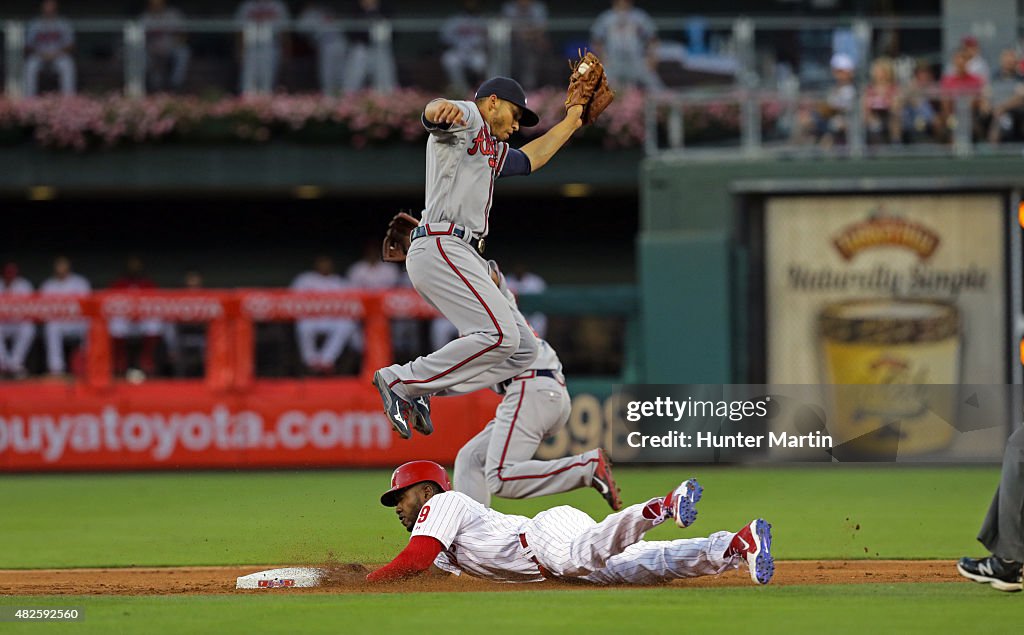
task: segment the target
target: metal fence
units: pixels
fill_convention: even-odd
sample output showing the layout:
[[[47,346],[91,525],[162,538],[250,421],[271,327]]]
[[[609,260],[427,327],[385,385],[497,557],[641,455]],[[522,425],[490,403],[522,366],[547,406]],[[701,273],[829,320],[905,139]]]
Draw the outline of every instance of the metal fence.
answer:
[[[661,85],[649,91],[646,109],[647,152],[693,152],[761,154],[780,151],[817,151],[793,146],[783,133],[799,103],[813,97],[830,80],[829,59],[834,51],[844,51],[855,60],[857,86],[867,85],[869,61],[881,55],[900,57],[905,70],[910,60],[923,60],[939,68],[944,63],[942,19],[937,17],[850,18],[712,18],[677,16],[655,18],[659,39],[652,56]],[[279,28],[263,23],[244,23],[231,19],[189,19],[180,24],[192,52],[188,80],[181,92],[210,95],[318,91],[316,40],[300,21],[290,21]],[[80,67],[79,90],[92,93],[119,92],[135,98],[147,94],[147,29],[141,20],[84,19],[71,21],[77,38],[75,55]],[[379,21],[345,20],[337,27],[341,35],[366,32],[371,67],[397,66],[398,84],[440,91],[450,90],[440,60],[444,48],[438,36],[446,20],[405,18]],[[590,43],[591,18],[552,19],[547,22],[542,50],[524,51],[518,47],[511,22],[501,18],[487,19],[487,75],[514,75],[525,52],[540,56],[539,85],[565,85],[565,58]],[[968,125],[955,128],[950,138],[932,149],[923,144],[871,147],[859,112],[851,113],[845,141],[837,150],[856,156],[877,152],[948,151],[964,155],[978,150]],[[8,19],[2,23],[4,82],[6,96],[16,98],[24,93],[26,22]],[[703,105],[724,103],[737,113],[733,131],[687,142],[695,130],[686,126],[685,110]],[[995,27],[982,16],[970,28],[991,61],[1003,47],[1019,43],[994,41]],[[395,85],[378,72],[369,74],[369,87],[384,91]],[[963,123],[971,119],[969,100],[958,98],[955,117]],[[273,61],[245,70],[259,51]],[[294,42],[289,55],[281,54],[283,36]],[[782,109],[779,117],[765,117],[770,109]],[[1016,31],[1024,34],[1024,20]]]
[[[726,82],[747,86],[779,81],[778,73],[795,72],[804,84],[827,79],[828,57],[836,46],[852,51],[862,62],[893,47],[897,40],[903,54],[940,60],[942,27],[941,18],[885,18],[859,19],[812,18],[710,18],[679,16],[655,18],[660,42],[656,54],[665,64],[674,62]],[[105,71],[119,75],[118,88],[131,95],[145,93],[146,28],[141,20],[83,19],[71,21],[78,40],[79,57],[102,57],[110,62]],[[232,19],[187,19],[181,24],[180,31],[188,36],[202,57],[230,57],[248,49],[274,46],[282,33],[306,38],[309,34],[299,21],[290,21],[279,29],[265,23],[241,23]],[[425,54],[440,51],[438,36],[445,19],[402,18],[384,21],[346,20],[336,28],[343,33],[367,31],[375,52],[395,51],[402,65],[412,65]],[[591,18],[551,19],[546,24],[545,51],[560,75],[564,75],[564,57],[575,48],[589,46]],[[514,49],[513,24],[502,18],[487,19],[488,74],[509,74],[520,51]],[[24,62],[26,21],[3,21],[6,94],[17,95]],[[991,51],[1008,43],[991,42],[991,31],[982,17],[971,30],[978,33],[982,48]],[[267,92],[277,87],[256,77],[248,86],[219,86],[226,91]],[[866,65],[858,64],[858,70],[863,79]]]

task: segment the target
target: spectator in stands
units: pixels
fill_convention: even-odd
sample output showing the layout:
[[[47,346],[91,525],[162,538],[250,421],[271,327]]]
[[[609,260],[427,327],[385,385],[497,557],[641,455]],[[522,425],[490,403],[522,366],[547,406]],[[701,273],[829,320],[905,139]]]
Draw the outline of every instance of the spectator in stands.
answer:
[[[371,86],[382,92],[392,92],[397,86],[397,72],[394,57],[390,44],[375,44],[371,34],[371,26],[359,26],[348,32],[348,50],[345,63],[344,92],[349,93],[362,89],[369,80]],[[356,20],[367,21],[372,24],[383,24],[387,19],[387,14],[379,0],[359,0],[356,10],[352,17]]]
[[[509,0],[503,5],[502,14],[510,23],[511,33],[511,48],[512,74],[526,90],[534,90],[539,86],[538,73],[542,57],[548,52],[550,45],[546,31],[548,11],[545,3],[535,0]]]
[[[131,320],[123,317],[113,317],[108,320],[108,330],[111,336],[114,373],[119,376],[131,374],[132,377],[153,376],[156,372],[156,350],[165,327],[162,321],[158,319]],[[156,289],[156,284],[144,273],[144,266],[140,257],[133,255],[126,260],[124,271],[109,287],[113,290],[128,291],[137,290]],[[137,364],[129,365],[129,339],[139,341]]]
[[[35,334],[36,327],[30,320],[20,322],[0,322],[0,374],[20,379],[26,376],[25,360]],[[0,282],[0,302],[4,296],[19,296],[30,295],[33,291],[33,286],[29,281],[19,275],[19,269],[17,263],[9,262],[4,265]],[[11,341],[8,347],[8,337]]]
[[[952,71],[943,76],[940,86],[942,91],[941,106],[941,117],[946,127],[951,129],[956,126],[956,104],[964,100],[968,100],[971,113],[971,119],[976,122],[979,112],[985,87],[985,81],[980,77],[971,73],[968,69],[969,54],[967,50],[961,49],[954,52],[952,64]]]
[[[984,109],[988,116],[988,140],[993,143],[997,143],[1020,137],[1024,115],[1024,74],[1016,49],[1008,48],[1001,53],[999,72],[992,78],[986,98]]]
[[[432,347],[428,349],[422,344],[421,324],[425,321],[416,319],[393,319],[391,323],[393,361],[397,363],[403,363],[437,349]],[[414,293],[414,289],[406,271],[403,268],[400,272],[396,287]]]
[[[202,377],[205,366],[207,324],[200,322],[183,322],[167,325],[164,335],[169,359],[174,369],[175,377]],[[184,289],[188,291],[201,291],[204,286],[202,274],[196,270],[190,270],[184,273],[183,281]]]
[[[862,103],[864,121],[867,133],[868,143],[899,143],[901,139],[901,119],[902,111],[900,90],[896,83],[892,62],[887,58],[880,58],[871,63],[871,80],[864,92]]]
[[[66,371],[64,351],[64,339],[72,339],[84,344],[88,328],[88,320],[54,320],[44,324],[44,332],[48,371],[54,375],[63,375]],[[53,275],[42,284],[39,291],[43,295],[85,296],[91,292],[91,287],[87,279],[72,272],[70,260],[64,256],[60,256],[55,259],[53,267]]]
[[[40,72],[45,69],[51,69],[57,73],[61,93],[65,95],[74,94],[76,89],[76,65],[71,55],[75,39],[71,24],[60,16],[57,0],[44,0],[41,4],[41,15],[29,22],[27,29],[24,92],[27,97],[34,97],[38,92],[38,83]]]
[[[855,66],[852,58],[845,54],[839,53],[834,55],[830,61],[830,65],[835,83],[829,90],[824,103],[818,113],[817,127],[819,143],[825,147],[829,147],[837,143],[845,143],[847,132],[849,115],[856,106],[856,88],[854,84],[854,78]]]
[[[362,258],[351,265],[347,271],[346,276],[349,286],[360,289],[373,290],[391,289],[399,285],[400,269],[395,263],[382,261],[380,255],[380,245],[375,241],[369,241],[364,246]]]
[[[148,0],[146,10],[140,18],[146,34],[146,73],[147,89],[152,92],[180,91],[184,84],[191,53],[187,43],[184,27],[184,14],[178,9],[167,5],[165,0]]]
[[[965,36],[961,42],[961,47],[967,57],[967,71],[971,74],[980,78],[983,82],[988,83],[991,75],[988,63],[981,52],[978,40],[973,36]]]
[[[380,244],[376,241],[368,241],[364,246],[362,258],[351,265],[346,273],[346,278],[349,285],[354,288],[368,290],[383,290],[395,288],[400,284],[401,269],[394,263],[382,261],[380,255]],[[353,338],[352,347],[356,350],[362,351],[366,345],[361,328]],[[392,338],[397,335],[392,327]]]
[[[358,330],[358,324],[350,318],[310,318],[297,320],[296,325],[297,340],[303,362],[308,369],[319,374],[332,374],[338,359],[347,344]],[[348,288],[345,280],[334,272],[334,262],[329,256],[321,255],[314,260],[314,268],[297,276],[290,287],[294,291],[314,291],[318,292],[339,291]],[[318,346],[319,338],[323,338],[323,343]]]
[[[538,275],[529,271],[523,263],[516,263],[511,273],[505,277],[509,289],[517,296],[543,293],[547,287],[545,280]],[[535,312],[526,316],[529,324],[541,338],[546,337],[547,329],[547,316],[540,312]]]
[[[941,107],[939,96],[939,86],[936,82],[933,70],[928,62],[921,60],[915,66],[912,78],[903,95],[903,112],[901,120],[903,138],[907,143],[938,141],[946,136],[944,123],[940,115]]]
[[[304,34],[317,49],[318,63],[318,75],[321,92],[326,95],[336,95],[342,90],[346,48],[346,40],[336,16],[332,10],[317,2],[307,2],[298,19],[298,30]]]
[[[481,15],[479,0],[462,0],[462,11],[448,18],[443,24],[441,30],[441,41],[448,48],[442,55],[442,64],[446,72],[449,84],[449,91],[454,95],[464,95],[470,92],[471,86],[481,82],[487,70],[488,62],[488,23]]]
[[[845,143],[849,115],[856,106],[856,89],[853,81],[855,66],[852,58],[844,53],[835,53],[829,62],[835,84],[828,91],[824,100],[811,107],[803,107],[797,112],[792,141],[798,144],[808,143],[813,140],[825,147],[830,147],[838,143]]]
[[[612,88],[637,86],[647,89],[658,89],[662,84],[655,71],[657,40],[656,26],[648,13],[634,6],[633,0],[613,0],[609,9],[600,14],[591,29],[592,46],[603,62]]]
[[[242,68],[240,82],[240,90],[244,93],[248,91],[272,91],[276,84],[280,58],[287,48],[289,39],[285,30],[290,19],[288,7],[280,0],[245,0],[239,7],[235,16],[242,29],[255,27],[270,28],[272,34],[268,41],[254,41],[242,36]]]

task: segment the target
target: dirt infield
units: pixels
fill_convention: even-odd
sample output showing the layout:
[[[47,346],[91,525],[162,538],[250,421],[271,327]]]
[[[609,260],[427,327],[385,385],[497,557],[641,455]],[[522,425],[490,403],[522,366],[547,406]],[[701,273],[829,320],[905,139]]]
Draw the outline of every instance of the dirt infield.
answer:
[[[578,589],[582,585],[553,581],[531,584],[497,584],[464,576],[430,576],[398,584],[369,586],[363,579],[367,567],[361,564],[333,565],[331,580],[323,587],[312,589],[235,590],[235,577],[281,566],[127,568],[17,570],[0,570],[0,595],[159,595],[192,594],[266,593],[470,592],[552,589]],[[814,585],[879,583],[948,582],[963,580],[957,573],[953,561],[832,560],[828,561],[784,561],[778,563],[773,585],[809,584]],[[684,588],[748,586],[752,584],[744,569],[717,576],[674,581],[668,586]]]

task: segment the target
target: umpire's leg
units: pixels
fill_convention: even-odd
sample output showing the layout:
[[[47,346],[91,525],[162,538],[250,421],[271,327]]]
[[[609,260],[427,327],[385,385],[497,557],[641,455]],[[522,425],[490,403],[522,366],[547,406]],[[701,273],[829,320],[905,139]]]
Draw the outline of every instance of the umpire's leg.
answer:
[[[1024,427],[1019,427],[1007,440],[1002,467],[1001,480],[977,539],[994,555],[1004,559],[1024,563]]]

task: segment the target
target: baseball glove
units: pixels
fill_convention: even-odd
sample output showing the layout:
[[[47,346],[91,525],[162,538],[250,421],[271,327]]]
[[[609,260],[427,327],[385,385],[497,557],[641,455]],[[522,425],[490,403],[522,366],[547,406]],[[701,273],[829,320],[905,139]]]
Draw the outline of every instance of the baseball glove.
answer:
[[[615,94],[609,85],[602,63],[596,55],[589,51],[575,61],[569,61],[572,72],[569,82],[565,104],[567,111],[571,106],[583,105],[582,121],[584,125],[589,125],[595,122],[599,116],[614,100]]]
[[[419,221],[411,215],[405,212],[399,212],[390,221],[382,246],[382,260],[389,262],[404,262],[411,242],[410,232],[419,225]]]

